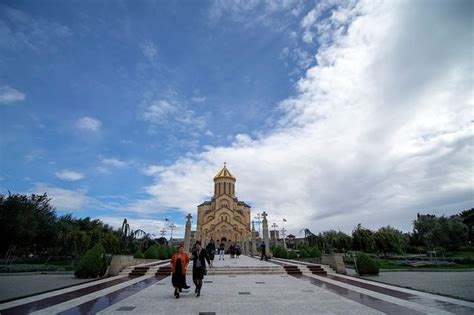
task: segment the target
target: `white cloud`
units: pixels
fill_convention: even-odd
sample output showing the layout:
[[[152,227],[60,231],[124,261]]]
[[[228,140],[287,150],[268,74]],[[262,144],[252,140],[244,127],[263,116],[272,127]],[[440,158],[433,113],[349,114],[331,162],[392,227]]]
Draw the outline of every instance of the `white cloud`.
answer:
[[[3,86],[1,87],[0,88],[0,104],[8,104],[25,100],[26,97],[25,94],[15,89],[8,86]]]
[[[148,122],[150,127],[149,129],[150,133],[155,133],[157,127],[181,128],[181,130],[202,129],[206,126],[206,117],[197,115],[196,112],[177,102],[173,102],[165,100],[155,100],[150,102],[145,102],[144,110],[141,114],[141,119],[146,122]]]
[[[142,120],[153,123],[159,123],[169,114],[175,113],[177,110],[176,106],[171,104],[165,100],[158,100],[160,101],[155,101],[150,104],[145,110],[145,111],[142,115]]]
[[[472,84],[474,72],[471,55],[473,34],[470,30],[470,10],[460,3],[388,2],[363,1],[346,7],[340,6],[330,14],[318,18],[317,42],[322,44],[316,54],[318,64],[309,69],[297,84],[298,94],[281,102],[279,108],[285,113],[272,133],[258,138],[239,135],[230,147],[206,147],[202,153],[187,155],[161,171],[153,184],[145,188],[151,198],[137,202],[154,206],[154,210],[177,205],[184,213],[212,195],[212,178],[225,161],[237,177],[236,191],[240,199],[253,203],[254,211],[268,211],[270,223],[286,218],[290,232],[295,233],[304,226],[316,232],[328,229],[339,229],[348,232],[358,223],[374,228],[389,224],[408,231],[417,212],[452,213],[471,207],[474,183],[473,162]],[[312,18],[306,18],[305,26]]]
[[[150,63],[154,63],[158,54],[158,50],[155,44],[151,41],[145,41],[140,44],[140,48],[143,54],[148,60]]]
[[[74,210],[83,210],[85,206],[91,203],[92,199],[86,195],[87,191],[88,190],[84,189],[70,190],[51,186],[47,184],[41,183],[36,183],[32,189],[31,188],[31,193],[42,194],[46,192],[49,198],[51,198],[51,204],[58,209],[67,211]]]
[[[30,163],[31,162],[39,159],[43,159],[45,154],[44,150],[40,149],[36,150],[34,150],[28,153],[25,157],[26,162]]]
[[[118,168],[123,168],[128,166],[129,164],[128,162],[115,158],[108,158],[101,156],[97,156],[103,165]]]
[[[56,172],[55,175],[59,178],[63,180],[70,181],[76,181],[81,179],[85,177],[84,176],[83,174],[78,172],[65,169],[59,172]]]
[[[40,17],[32,16],[20,10],[12,8],[6,5],[0,5],[0,12],[1,16],[0,23],[0,48],[14,51],[18,50],[27,49],[35,50],[44,49],[54,50],[53,40],[58,39],[63,40],[72,36],[72,32],[68,27],[57,22]]]
[[[191,100],[197,103],[201,103],[205,101],[206,101],[206,97],[202,96],[194,96],[190,99],[193,99]]]
[[[151,176],[156,175],[165,169],[163,166],[157,165],[151,165],[146,168],[145,167],[144,171],[143,171],[145,175]]]
[[[79,129],[88,131],[92,131],[94,132],[99,131],[102,126],[102,124],[100,120],[92,117],[82,117],[77,121],[76,125]]]
[[[156,220],[137,218],[132,218],[128,217],[127,222],[129,225],[131,230],[135,231],[140,229],[148,233],[153,235],[157,238],[161,236],[159,231],[165,226],[168,233],[164,236],[169,239],[170,235],[170,232],[168,228],[169,223],[161,220]],[[116,216],[102,216],[98,218],[104,222],[115,228],[121,228],[123,223],[124,217]],[[180,238],[184,237],[184,225],[175,224],[176,226],[173,232],[173,238]]]

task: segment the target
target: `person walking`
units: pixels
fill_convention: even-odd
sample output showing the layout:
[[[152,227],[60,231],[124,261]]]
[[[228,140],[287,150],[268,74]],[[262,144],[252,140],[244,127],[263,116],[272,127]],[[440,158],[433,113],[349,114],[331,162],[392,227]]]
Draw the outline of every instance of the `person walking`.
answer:
[[[261,252],[261,260],[263,260],[265,256],[265,259],[267,262],[268,260],[268,258],[266,254],[266,246],[264,242],[262,242],[260,246]]]
[[[179,298],[179,294],[183,288],[187,289],[190,288],[186,283],[186,272],[189,261],[189,255],[185,252],[183,244],[178,247],[178,252],[173,255],[171,260],[172,276],[172,284],[175,289],[174,294],[175,298]]]
[[[235,248],[234,244],[231,244],[229,248],[229,250],[230,258],[234,258],[235,252]]]
[[[196,287],[195,291],[196,297],[200,296],[204,275],[207,273],[206,268],[206,260],[209,265],[210,263],[209,257],[206,250],[202,249],[201,242],[196,240],[196,249],[192,252],[193,268],[193,281]]]
[[[215,251],[216,247],[214,243],[214,241],[211,237],[211,239],[207,246],[206,245],[206,250],[208,254],[210,261],[210,268],[214,267],[213,266],[213,262],[215,257]]]
[[[241,254],[241,248],[239,244],[237,244],[235,248],[236,259],[237,257],[238,259]]]
[[[219,246],[219,259],[220,261],[222,257],[222,260],[224,260],[225,246],[223,242],[221,242]]]

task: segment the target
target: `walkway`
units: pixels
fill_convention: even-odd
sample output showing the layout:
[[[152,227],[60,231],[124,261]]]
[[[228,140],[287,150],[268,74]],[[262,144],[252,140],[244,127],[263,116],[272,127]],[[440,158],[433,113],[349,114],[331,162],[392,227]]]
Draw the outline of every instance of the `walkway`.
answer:
[[[366,279],[422,291],[470,300],[474,302],[474,270],[470,271],[392,271],[382,272],[377,276],[363,277]]]
[[[178,309],[181,314],[298,314],[302,313],[351,314],[474,314],[474,303],[436,295],[405,289],[346,276],[331,274],[321,276],[310,273],[308,269],[295,262],[277,260],[266,262],[243,256],[238,259],[230,259],[226,255],[226,260],[214,263],[217,271],[231,268],[233,273],[208,275],[205,279],[200,298],[195,297],[193,288],[182,293],[179,299],[174,298],[169,276],[157,277],[150,275],[134,278],[124,276],[103,280],[102,288],[92,284],[82,284],[83,288],[69,289],[64,290],[0,305],[0,313],[5,314],[16,314],[34,311],[34,314],[173,314]],[[291,276],[283,273],[265,274],[247,274],[250,272],[255,273],[259,270],[278,269],[287,264],[293,264],[303,271],[302,275]],[[188,274],[188,284],[193,282]],[[20,308],[30,304],[28,308]]]
[[[4,301],[10,299],[39,293],[51,290],[55,290],[69,286],[91,281],[91,279],[77,279],[72,273],[68,274],[34,274],[24,273],[26,274],[6,275],[0,276],[0,301]]]

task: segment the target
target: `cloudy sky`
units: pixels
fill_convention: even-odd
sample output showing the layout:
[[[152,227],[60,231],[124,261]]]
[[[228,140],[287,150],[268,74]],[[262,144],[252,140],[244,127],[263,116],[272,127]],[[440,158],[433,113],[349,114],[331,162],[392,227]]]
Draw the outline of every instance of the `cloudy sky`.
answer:
[[[90,216],[118,226],[126,216],[133,227],[157,234],[166,217],[178,225],[175,236],[183,235],[184,214],[195,214],[197,205],[212,196],[212,178],[225,162],[237,178],[236,194],[252,206],[253,215],[264,210],[269,213],[269,222],[281,225],[285,217],[288,230],[297,236],[302,227],[316,232],[333,229],[349,232],[358,223],[373,229],[389,224],[408,232],[417,212],[449,215],[474,206],[473,115],[473,1],[315,1],[298,0],[274,1],[1,1],[0,11],[0,192],[48,193],[59,214],[72,213],[78,217]]]

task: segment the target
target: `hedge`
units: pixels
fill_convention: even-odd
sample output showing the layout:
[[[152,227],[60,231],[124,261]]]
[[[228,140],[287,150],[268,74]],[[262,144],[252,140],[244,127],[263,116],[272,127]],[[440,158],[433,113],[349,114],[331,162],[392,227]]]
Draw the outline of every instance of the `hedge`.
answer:
[[[103,246],[99,242],[93,248],[87,251],[81,259],[76,269],[75,274],[76,278],[95,278],[104,275],[106,271],[107,267],[107,262]]]
[[[360,275],[375,275],[379,274],[379,267],[377,263],[370,257],[366,254],[364,253],[360,253],[357,258],[356,261],[357,269],[357,273]]]

